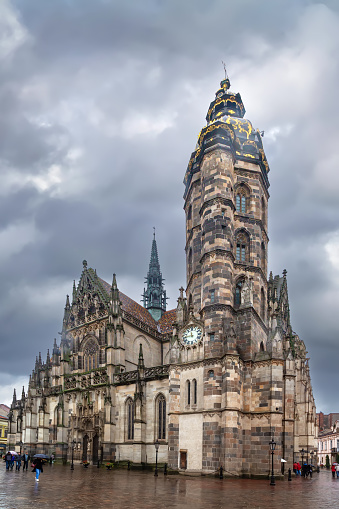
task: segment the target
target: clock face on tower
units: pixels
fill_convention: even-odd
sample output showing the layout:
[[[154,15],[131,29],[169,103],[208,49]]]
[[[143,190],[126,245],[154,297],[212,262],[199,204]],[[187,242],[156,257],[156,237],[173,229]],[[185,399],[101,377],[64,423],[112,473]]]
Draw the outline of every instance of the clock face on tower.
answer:
[[[186,345],[193,345],[200,341],[202,337],[202,330],[200,327],[196,326],[188,326],[183,333],[182,340],[183,338],[183,343]]]

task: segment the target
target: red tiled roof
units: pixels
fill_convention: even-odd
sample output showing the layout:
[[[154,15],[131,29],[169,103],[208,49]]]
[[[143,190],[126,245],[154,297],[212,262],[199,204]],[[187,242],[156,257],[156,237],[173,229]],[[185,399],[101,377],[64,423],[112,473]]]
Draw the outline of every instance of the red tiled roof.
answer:
[[[160,329],[161,333],[167,333],[172,332],[173,328],[173,323],[175,322],[176,318],[176,309],[172,309],[164,313],[158,322]]]
[[[165,313],[158,322],[152,317],[148,310],[136,302],[120,291],[119,290],[119,295],[122,305],[122,309],[149,326],[150,327],[156,330],[159,330],[158,324],[160,327],[160,332],[163,333],[171,332],[172,330],[171,324],[174,322],[175,314],[175,310],[172,310]],[[98,278],[104,287],[109,296],[111,289],[111,285],[102,279]]]
[[[0,411],[1,417],[8,419],[7,418],[8,414],[10,410],[10,409],[7,405],[3,404],[0,404]]]

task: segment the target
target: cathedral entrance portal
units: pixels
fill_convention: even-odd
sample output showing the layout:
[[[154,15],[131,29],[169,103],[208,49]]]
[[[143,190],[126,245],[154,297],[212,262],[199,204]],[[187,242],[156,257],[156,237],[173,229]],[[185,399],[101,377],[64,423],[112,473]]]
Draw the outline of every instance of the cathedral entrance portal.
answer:
[[[98,461],[98,448],[99,440],[98,435],[94,435],[93,440],[93,456],[92,454],[93,463],[97,463]]]
[[[83,438],[83,461],[87,461],[87,457],[88,445],[89,440],[88,435],[85,435]]]

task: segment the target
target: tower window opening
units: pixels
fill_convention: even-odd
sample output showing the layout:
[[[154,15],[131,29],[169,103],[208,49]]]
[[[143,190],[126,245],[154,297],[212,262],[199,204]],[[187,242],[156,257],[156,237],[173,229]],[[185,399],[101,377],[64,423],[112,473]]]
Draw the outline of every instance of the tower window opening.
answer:
[[[215,301],[215,290],[211,290],[210,295],[210,301],[212,305]]]
[[[241,186],[238,190],[236,196],[236,211],[240,213],[247,213],[247,194],[245,188]]]
[[[236,259],[239,261],[245,262],[246,260],[246,246],[245,244],[237,243],[236,255]]]
[[[193,381],[193,404],[196,405],[197,403],[197,381],[195,378]]]
[[[158,434],[157,438],[160,440],[164,440],[166,437],[166,401],[163,395],[160,395],[157,400],[157,410],[158,416],[157,414],[158,422]]]
[[[265,293],[263,288],[261,288],[261,301],[260,314],[262,319],[264,320],[265,318]]]
[[[187,405],[190,405],[191,401],[191,385],[189,380],[187,380],[186,387],[186,395]]]
[[[245,234],[247,233],[242,232],[237,235],[236,242],[236,260],[241,262],[245,262],[248,261],[249,244],[249,240],[247,235]]]
[[[129,440],[133,440],[134,438],[134,403],[132,399],[128,399],[126,406],[127,406],[127,439]]]
[[[266,210],[265,201],[263,197],[261,200],[261,219],[264,226],[266,222]]]
[[[192,216],[192,205],[190,205],[188,210],[187,219],[190,220],[191,220]]]
[[[265,245],[263,241],[261,244],[261,267],[263,271],[265,271],[266,261],[266,254]]]

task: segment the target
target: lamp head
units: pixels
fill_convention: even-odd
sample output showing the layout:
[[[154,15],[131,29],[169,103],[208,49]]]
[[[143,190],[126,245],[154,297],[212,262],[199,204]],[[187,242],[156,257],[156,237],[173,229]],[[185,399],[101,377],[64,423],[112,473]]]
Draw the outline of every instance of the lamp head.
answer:
[[[273,436],[270,442],[269,443],[271,452],[272,451],[274,451],[276,446],[276,441],[275,443]]]

